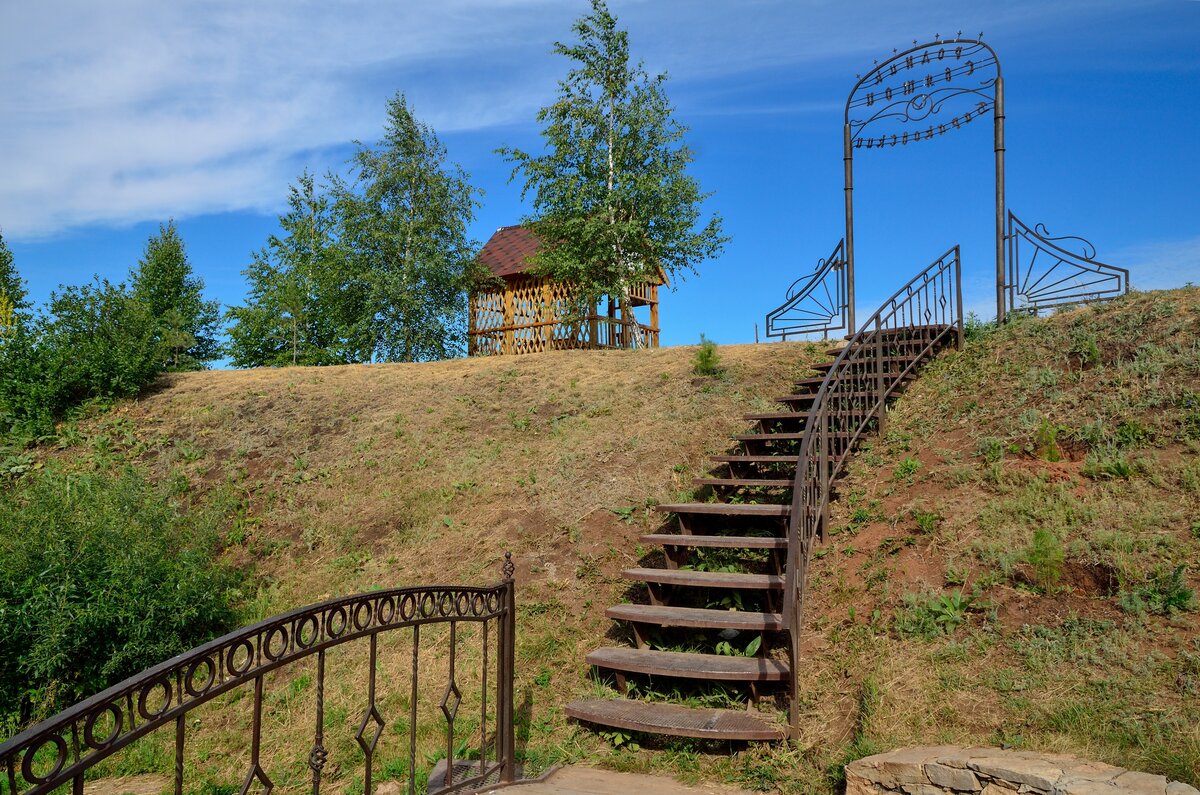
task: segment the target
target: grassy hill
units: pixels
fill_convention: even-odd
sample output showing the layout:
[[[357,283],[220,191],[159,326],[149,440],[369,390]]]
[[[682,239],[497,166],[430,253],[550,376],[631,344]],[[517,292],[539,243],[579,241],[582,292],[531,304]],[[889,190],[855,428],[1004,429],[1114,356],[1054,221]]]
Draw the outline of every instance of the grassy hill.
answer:
[[[339,594],[396,584],[494,581],[505,549],[518,563],[518,698],[524,705],[520,737],[530,770],[577,759],[629,770],[667,770],[686,779],[719,779],[765,789],[828,791],[837,784],[837,764],[857,755],[915,742],[991,743],[1072,752],[1200,784],[1200,637],[1193,593],[1200,580],[1200,288],[1151,293],[994,329],[974,327],[964,350],[940,356],[894,407],[886,435],[862,450],[839,487],[830,536],[814,564],[802,689],[806,714],[804,736],[796,747],[715,748],[689,741],[635,744],[566,724],[561,708],[568,700],[595,690],[582,659],[614,630],[602,611],[627,589],[616,573],[642,556],[636,537],[661,522],[646,506],[687,497],[709,454],[726,451],[746,412],[768,409],[825,347],[801,343],[721,347],[725,375],[700,379],[691,372],[692,347],[633,352],[578,352],[427,364],[200,373],[166,377],[154,393],[63,430],[63,448],[47,453],[82,468],[136,464],[196,504],[219,492],[229,504],[225,555],[255,572],[246,620]],[[207,782],[235,781],[242,775],[245,711],[232,696],[205,708],[196,769]],[[303,694],[310,684],[297,674],[284,682],[270,731],[273,762],[302,782],[308,744]],[[332,748],[352,755],[358,662],[335,670],[334,698],[344,698],[345,742]],[[166,741],[143,744],[113,771],[169,768]],[[352,772],[334,780],[354,793]],[[401,665],[384,659],[384,680]]]

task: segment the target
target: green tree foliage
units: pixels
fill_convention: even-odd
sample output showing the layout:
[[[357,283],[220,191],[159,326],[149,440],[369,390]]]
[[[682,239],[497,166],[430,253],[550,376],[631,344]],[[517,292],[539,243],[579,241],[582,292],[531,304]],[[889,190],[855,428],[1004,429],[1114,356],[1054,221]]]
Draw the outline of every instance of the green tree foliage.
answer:
[[[15,334],[17,326],[23,322],[23,310],[28,307],[24,285],[15,267],[13,256],[0,234],[0,343]]]
[[[31,438],[51,433],[55,422],[75,406],[91,399],[129,396],[137,393],[154,379],[161,370],[163,355],[160,325],[144,302],[134,300],[125,285],[96,279],[92,284],[62,288],[51,296],[48,311],[16,327],[0,348],[0,430]]]
[[[498,150],[515,164],[512,178],[524,176],[523,196],[533,195],[534,214],[526,221],[543,242],[535,261],[542,274],[578,285],[582,311],[589,311],[606,294],[628,302],[630,286],[665,275],[670,278],[695,269],[698,263],[719,253],[726,241],[717,214],[701,223],[700,206],[706,196],[686,170],[694,155],[682,140],[687,129],[676,122],[664,91],[665,75],[650,77],[641,64],[630,65],[627,32],[618,29],[603,0],[593,0],[591,13],[574,22],[578,43],[555,43],[554,51],[573,62],[554,102],[538,113],[546,152],[538,156],[512,148]]]
[[[0,737],[11,734],[18,726],[47,715],[143,669],[211,639],[236,625],[237,573],[216,561],[222,512],[218,503],[181,512],[163,489],[149,484],[132,470],[119,473],[67,473],[52,466],[0,491]]]
[[[388,103],[384,136],[373,148],[356,141],[357,150],[351,161],[352,182],[332,175],[331,188],[341,249],[365,293],[367,305],[353,336],[369,338],[373,359],[383,361],[414,361],[444,358],[461,354],[465,340],[465,286],[474,249],[466,228],[473,219],[479,193],[460,166],[447,162],[447,153],[432,128],[416,119],[403,95],[397,94]]]
[[[142,303],[160,326],[163,358],[160,367],[165,370],[200,370],[207,362],[220,358],[221,348],[218,339],[220,314],[218,301],[206,301],[203,297],[203,280],[194,275],[184,244],[173,221],[165,225],[160,225],[159,233],[150,237],[138,266],[130,273],[132,298]]]
[[[255,253],[250,267],[245,272],[250,289],[246,306],[231,308],[230,351],[232,362],[241,367],[354,363],[369,360],[371,352],[366,284],[337,244],[335,222],[328,198],[320,192],[312,175],[305,172],[290,189],[287,212],[278,218],[283,236],[271,235],[265,248]]]

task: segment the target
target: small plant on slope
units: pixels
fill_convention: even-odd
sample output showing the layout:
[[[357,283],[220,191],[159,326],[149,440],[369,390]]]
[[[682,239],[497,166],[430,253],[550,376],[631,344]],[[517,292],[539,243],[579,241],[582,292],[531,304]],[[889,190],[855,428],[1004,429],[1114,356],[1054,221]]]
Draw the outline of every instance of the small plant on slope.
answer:
[[[714,377],[723,373],[724,369],[720,362],[720,356],[717,350],[717,344],[701,335],[700,344],[692,359],[693,372],[697,375],[707,377]]]

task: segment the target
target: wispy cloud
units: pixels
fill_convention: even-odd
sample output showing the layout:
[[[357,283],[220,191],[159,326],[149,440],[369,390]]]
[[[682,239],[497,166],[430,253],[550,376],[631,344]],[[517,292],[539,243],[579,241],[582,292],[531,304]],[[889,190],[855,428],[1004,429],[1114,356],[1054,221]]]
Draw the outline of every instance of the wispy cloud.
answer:
[[[98,3],[47,0],[0,5],[0,226],[10,238],[31,239],[85,224],[124,225],[143,220],[220,211],[273,209],[284,194],[283,186],[307,163],[323,169],[321,154],[354,138],[373,138],[378,132],[383,99],[397,89],[406,91],[423,118],[444,132],[527,122],[551,94],[561,64],[548,53],[553,40],[568,37],[570,21],[587,7],[583,0],[408,0],[404,3],[307,0],[247,3],[242,0],[114,0]],[[914,11],[886,1],[850,4],[816,0],[612,0],[613,9],[633,34],[634,47],[652,70],[668,70],[678,82],[700,86],[717,78],[877,52],[909,35],[930,35],[940,20],[962,18],[960,3],[939,0]],[[1046,26],[1086,6],[1090,13],[1114,0],[1013,1],[982,4],[971,17],[996,32]],[[779,99],[737,104],[739,113],[798,113],[810,105]],[[722,112],[716,104],[697,112]]]
[[[1133,287],[1140,290],[1163,289],[1179,287],[1187,283],[1200,283],[1200,236],[1182,239],[1146,242],[1114,251],[1110,261],[1130,270],[1130,281]]]

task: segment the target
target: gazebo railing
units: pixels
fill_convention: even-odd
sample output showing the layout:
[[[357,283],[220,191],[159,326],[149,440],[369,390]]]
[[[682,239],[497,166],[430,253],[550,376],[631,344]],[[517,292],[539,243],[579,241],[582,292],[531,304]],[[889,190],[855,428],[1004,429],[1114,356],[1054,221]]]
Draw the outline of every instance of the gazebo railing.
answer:
[[[315,729],[308,761],[313,795],[319,795],[329,754],[325,734],[325,668],[327,651],[355,640],[369,645],[369,672],[365,683],[366,701],[355,738],[363,754],[364,795],[373,794],[374,754],[387,723],[376,694],[379,635],[407,630],[411,638],[411,674],[408,725],[408,793],[415,795],[417,784],[418,679],[423,625],[448,624],[450,640],[448,675],[440,706],[446,725],[446,764],[443,779],[434,783],[439,792],[465,791],[492,782],[512,782],[515,777],[513,702],[515,595],[511,554],[505,554],[503,581],[490,587],[428,586],[389,589],[332,600],[294,610],[224,636],[142,672],[26,730],[0,745],[0,773],[5,776],[9,795],[40,795],[69,784],[74,795],[82,795],[85,772],[140,738],[164,727],[173,727],[175,737],[174,794],[183,795],[188,712],[237,687],[253,688],[253,712],[247,769],[240,795],[254,790],[269,795],[275,786],[262,762],[262,738],[265,674],[316,656]],[[455,765],[455,723],[463,697],[456,668],[459,626],[480,624],[482,651],[478,764],[469,765],[469,775],[458,776],[464,765]],[[488,732],[489,648],[495,635],[495,720]]]

